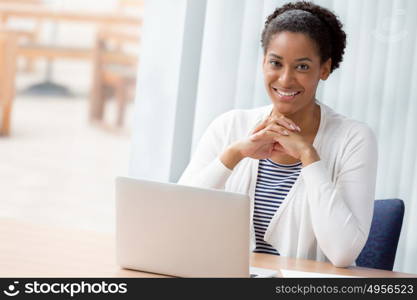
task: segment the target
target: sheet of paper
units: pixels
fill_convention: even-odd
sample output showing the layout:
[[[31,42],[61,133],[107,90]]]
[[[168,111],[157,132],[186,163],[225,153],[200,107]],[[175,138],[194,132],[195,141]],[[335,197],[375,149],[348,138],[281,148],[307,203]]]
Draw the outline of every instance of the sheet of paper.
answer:
[[[254,267],[250,267],[250,270],[251,278],[253,274],[254,275],[253,278],[267,278],[274,277],[279,273],[275,270],[271,269],[260,268]]]
[[[280,269],[281,273],[284,278],[357,278],[358,276],[339,275],[337,274],[322,273],[308,272],[298,271],[292,270]]]

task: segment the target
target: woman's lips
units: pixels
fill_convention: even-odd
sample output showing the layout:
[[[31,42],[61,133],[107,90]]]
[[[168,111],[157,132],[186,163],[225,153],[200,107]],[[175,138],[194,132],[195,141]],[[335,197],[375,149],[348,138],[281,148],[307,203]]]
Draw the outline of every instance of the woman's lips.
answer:
[[[281,100],[286,101],[292,101],[295,97],[301,93],[300,91],[296,91],[284,92],[279,90],[275,88],[272,88],[276,95],[278,95]]]

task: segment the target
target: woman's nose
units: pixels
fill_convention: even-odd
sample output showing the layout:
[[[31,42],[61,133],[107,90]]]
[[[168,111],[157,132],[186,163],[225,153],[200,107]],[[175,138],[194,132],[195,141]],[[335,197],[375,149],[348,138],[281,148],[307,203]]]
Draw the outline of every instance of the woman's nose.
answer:
[[[278,81],[281,87],[285,88],[287,87],[291,87],[291,85],[293,81],[293,74],[292,70],[288,68],[284,68],[279,75]]]

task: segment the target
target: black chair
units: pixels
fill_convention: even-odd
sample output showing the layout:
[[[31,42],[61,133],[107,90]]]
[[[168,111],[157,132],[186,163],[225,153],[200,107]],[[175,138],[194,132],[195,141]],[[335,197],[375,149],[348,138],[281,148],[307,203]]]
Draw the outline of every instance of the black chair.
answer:
[[[356,261],[357,266],[380,269],[388,270],[392,271],[401,230],[404,213],[404,204],[402,200],[398,199],[387,199],[383,200],[376,200],[374,207],[374,214],[368,239],[364,247]]]

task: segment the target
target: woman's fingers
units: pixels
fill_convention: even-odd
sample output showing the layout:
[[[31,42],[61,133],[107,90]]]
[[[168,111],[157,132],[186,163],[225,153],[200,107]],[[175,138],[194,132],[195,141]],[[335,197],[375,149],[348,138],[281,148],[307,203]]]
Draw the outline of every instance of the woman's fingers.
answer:
[[[256,126],[252,133],[253,134],[257,133],[264,129],[269,125],[267,124],[273,124],[281,126],[286,128],[289,130],[301,132],[301,130],[299,126],[294,123],[291,119],[287,118],[284,116],[276,117],[278,116],[270,116],[270,117],[264,120],[259,124]]]
[[[267,140],[271,142],[273,142],[278,138],[281,136],[288,136],[289,134],[288,130],[285,128],[281,126],[275,124],[271,124],[267,126],[267,127],[253,135],[252,141],[257,142],[255,141]]]
[[[301,132],[301,130],[299,126],[295,124],[292,120],[282,115],[281,117],[272,116],[269,118],[270,122],[274,122],[276,124],[280,125],[289,129],[290,130]]]
[[[289,133],[286,128],[283,127],[276,124],[271,124],[266,127],[266,130],[271,131],[278,133],[282,135],[288,136],[289,134]]]

